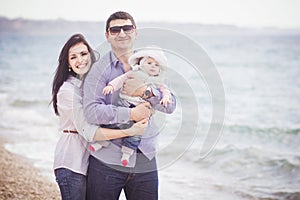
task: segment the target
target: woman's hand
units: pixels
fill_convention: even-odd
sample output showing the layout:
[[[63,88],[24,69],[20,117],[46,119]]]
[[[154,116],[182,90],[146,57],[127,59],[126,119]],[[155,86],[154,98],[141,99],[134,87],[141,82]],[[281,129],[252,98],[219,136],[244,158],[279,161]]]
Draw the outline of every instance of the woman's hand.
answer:
[[[146,128],[148,124],[148,120],[150,119],[144,119],[140,121],[133,124],[129,129],[125,129],[124,131],[126,135],[131,136],[138,135],[142,135],[145,131]]]

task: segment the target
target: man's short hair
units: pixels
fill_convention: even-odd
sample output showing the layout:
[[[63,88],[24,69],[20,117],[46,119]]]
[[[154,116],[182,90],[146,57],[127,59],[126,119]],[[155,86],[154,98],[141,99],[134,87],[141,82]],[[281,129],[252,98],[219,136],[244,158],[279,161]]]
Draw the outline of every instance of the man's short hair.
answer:
[[[106,31],[107,33],[109,28],[110,28],[109,26],[111,21],[113,20],[120,19],[127,20],[129,19],[136,28],[136,24],[133,18],[129,13],[123,11],[119,11],[117,12],[116,12],[110,15],[111,16],[107,19],[106,24]]]

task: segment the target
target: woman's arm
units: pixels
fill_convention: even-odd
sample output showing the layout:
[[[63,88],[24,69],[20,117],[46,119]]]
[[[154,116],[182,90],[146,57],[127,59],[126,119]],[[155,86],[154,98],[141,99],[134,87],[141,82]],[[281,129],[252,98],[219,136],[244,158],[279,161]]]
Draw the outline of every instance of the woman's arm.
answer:
[[[102,128],[98,128],[95,133],[93,140],[96,141],[102,141],[120,138],[137,135],[142,135],[144,132],[148,124],[148,119],[144,119],[134,124],[133,125],[131,128],[125,129],[119,130],[121,129],[114,129]]]
[[[131,128],[122,130],[103,128],[99,127],[99,126],[88,123],[84,115],[83,111],[82,98],[81,93],[79,88],[77,88],[71,84],[66,82],[61,88],[58,94],[58,107],[61,117],[65,117],[72,121],[77,131],[85,140],[89,142],[95,141],[101,141],[113,139],[130,136],[134,135],[143,134],[144,131],[147,125],[147,120],[143,120],[139,122],[134,124]]]

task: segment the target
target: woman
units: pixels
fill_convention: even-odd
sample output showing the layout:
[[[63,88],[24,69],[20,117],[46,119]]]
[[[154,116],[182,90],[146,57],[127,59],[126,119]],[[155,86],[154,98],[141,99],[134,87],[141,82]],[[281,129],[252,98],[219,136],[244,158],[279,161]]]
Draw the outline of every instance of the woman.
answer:
[[[116,130],[101,128],[97,126],[87,123],[83,115],[82,100],[82,82],[86,74],[95,60],[95,56],[93,50],[81,34],[75,34],[68,40],[62,49],[59,56],[58,65],[53,82],[52,91],[52,101],[55,114],[59,116],[59,129],[61,135],[56,147],[54,159],[54,170],[57,182],[61,192],[62,199],[85,199],[86,191],[86,177],[89,153],[87,150],[88,142],[97,141],[102,141],[103,148],[109,144],[107,140],[141,134],[143,133],[147,125],[147,120],[140,121],[130,128],[125,130]]]

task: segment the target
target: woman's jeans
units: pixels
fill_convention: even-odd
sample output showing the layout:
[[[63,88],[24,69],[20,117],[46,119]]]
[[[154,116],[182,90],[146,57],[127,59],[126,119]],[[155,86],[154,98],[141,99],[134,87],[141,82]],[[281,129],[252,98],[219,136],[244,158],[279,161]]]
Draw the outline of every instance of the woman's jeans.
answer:
[[[64,168],[60,168],[55,170],[55,172],[56,180],[59,186],[62,198],[62,200],[85,200],[86,198],[86,178],[87,177],[82,174],[76,173],[68,169]]]

